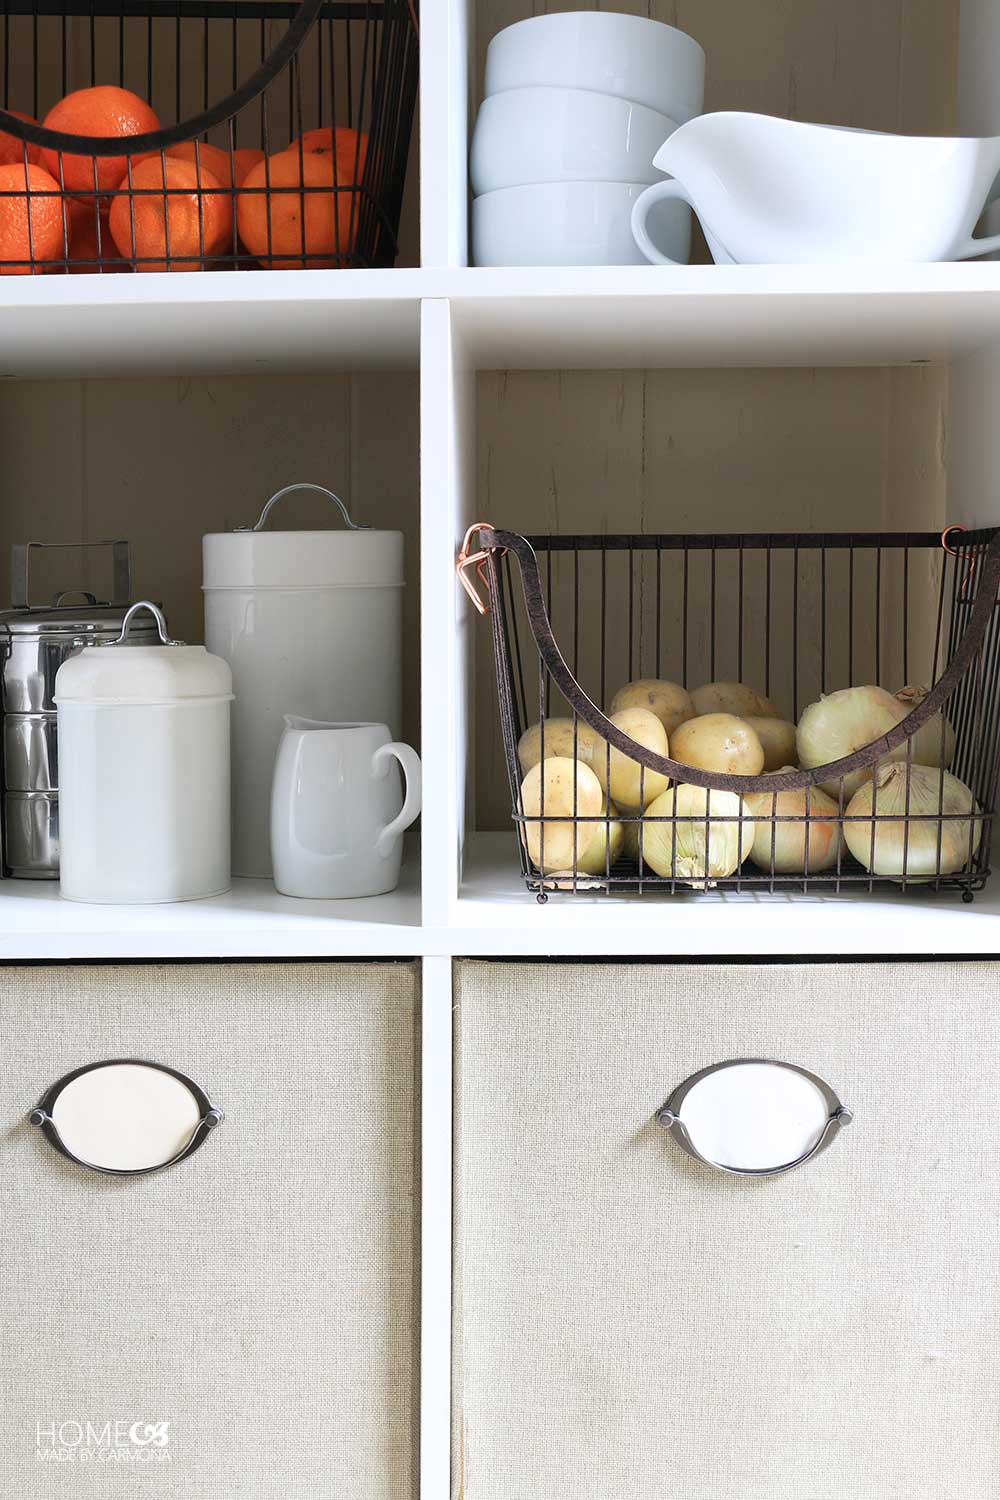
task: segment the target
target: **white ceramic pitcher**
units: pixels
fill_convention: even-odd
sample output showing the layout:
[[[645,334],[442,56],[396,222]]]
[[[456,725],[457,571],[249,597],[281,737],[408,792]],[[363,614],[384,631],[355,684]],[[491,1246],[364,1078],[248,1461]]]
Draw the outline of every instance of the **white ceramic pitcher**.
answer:
[[[973,231],[1000,173],[1000,139],[906,137],[801,123],[763,115],[730,112],[702,115],[681,126],[658,150],[653,164],[673,179],[651,185],[633,205],[632,228],[637,244],[650,262],[676,264],[659,250],[646,229],[649,211],[664,199],[681,199],[694,207],[717,263],[890,263],[958,260],[1000,249],[1000,235],[973,239]]]
[[[387,725],[374,723],[328,723],[286,714],[276,759],[271,804],[271,841],[275,886],[285,895],[313,898],[365,897],[392,891],[399,883],[403,833],[415,820],[421,809],[421,765],[417,753],[407,744],[392,741]],[[405,780],[405,798],[394,763],[401,765]]]

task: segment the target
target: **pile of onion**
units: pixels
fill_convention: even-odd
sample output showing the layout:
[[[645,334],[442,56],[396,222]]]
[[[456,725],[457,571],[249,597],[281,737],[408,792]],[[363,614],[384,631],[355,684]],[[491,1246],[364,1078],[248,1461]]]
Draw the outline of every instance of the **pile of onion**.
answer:
[[[840,828],[837,803],[818,787],[748,794],[744,800],[755,821],[755,832],[750,854],[751,861],[764,872],[779,874],[815,873],[829,869],[836,864],[840,846]]]
[[[874,781],[870,780],[854,795],[845,812],[844,839],[853,856],[874,875],[926,879],[962,871],[976,854],[982,834],[981,810],[968,787],[956,777],[938,768],[898,762],[881,767]]]
[[[705,888],[734,873],[749,853],[754,837],[754,823],[740,797],[730,792],[679,783],[659,796],[645,810],[642,829],[642,858],[659,876],[677,879],[689,885]]]

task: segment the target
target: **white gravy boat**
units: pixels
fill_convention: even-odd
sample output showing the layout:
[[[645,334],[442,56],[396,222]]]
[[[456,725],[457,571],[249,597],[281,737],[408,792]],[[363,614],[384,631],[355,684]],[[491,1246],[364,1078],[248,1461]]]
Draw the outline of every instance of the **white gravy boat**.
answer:
[[[632,231],[639,248],[652,263],[675,264],[655,246],[646,229],[647,216],[656,202],[675,197],[689,203],[699,218],[717,263],[888,263],[956,260],[1000,250],[1000,235],[975,239],[972,233],[1000,174],[1000,138],[919,138],[867,132],[795,122],[765,115],[725,112],[698,116],[680,127],[658,150],[653,164],[671,178],[644,190],[632,208]]]

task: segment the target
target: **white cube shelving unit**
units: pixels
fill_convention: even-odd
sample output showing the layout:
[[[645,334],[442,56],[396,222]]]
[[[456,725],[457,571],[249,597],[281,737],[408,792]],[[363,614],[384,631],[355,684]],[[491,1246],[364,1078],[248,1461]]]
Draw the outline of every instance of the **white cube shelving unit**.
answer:
[[[171,530],[170,516],[146,517],[131,451],[119,488],[107,481],[122,433],[92,383],[109,379],[130,414],[145,384],[173,381],[178,411],[187,381],[226,382],[225,417],[204,416],[205,437],[183,506],[193,536],[203,496],[219,490],[227,446],[240,447],[248,512],[278,467],[284,480],[314,477],[300,465],[330,462],[319,478],[338,483],[337,465],[369,504],[364,518],[405,529],[420,612],[413,611],[411,725],[419,719],[426,788],[420,843],[412,837],[401,889],[372,901],[307,903],[278,897],[266,882],[237,881],[230,896],[161,908],[70,907],[52,886],[0,881],[0,961],[421,956],[423,960],[423,1500],[444,1500],[449,1492],[451,961],[455,956],[1000,955],[1000,881],[966,907],[950,896],[696,896],[672,899],[568,897],[539,908],[520,880],[513,832],[486,814],[490,759],[482,708],[494,685],[482,668],[481,625],[455,581],[454,558],[467,526],[482,518],[519,527],[536,511],[568,530],[621,530],[616,511],[650,492],[645,457],[664,463],[645,399],[699,429],[681,478],[715,463],[712,421],[760,420],[758,435],[742,433],[704,492],[707,510],[736,529],[764,530],[796,503],[777,480],[783,460],[831,471],[817,495],[803,495],[800,528],[857,519],[876,503],[898,528],[1000,520],[1000,263],[876,267],[790,266],[478,270],[468,266],[466,150],[486,39],[531,9],[519,0],[426,0],[421,9],[420,267],[382,270],[0,279],[0,438],[5,541],[47,531],[45,466],[65,459],[39,445],[35,472],[14,438],[34,411],[75,424],[81,451],[104,445],[103,482],[82,489],[78,509],[89,525]],[[802,0],[794,33],[747,47],[738,0],[666,10],[708,42],[710,105],[758,108],[886,129],[1000,131],[1000,27],[995,0],[885,10],[851,0],[844,41],[824,0]],[[239,424],[250,376],[288,392],[287,417],[273,430]],[[582,474],[593,453],[557,434],[591,428],[609,473],[603,491]],[[648,530],[684,529],[677,489],[658,497]],[[179,577],[192,610],[199,583],[189,548]],[[173,441],[147,414],[153,467]],[[344,382],[322,387],[344,410],[309,405],[309,391],[336,376]],[[218,502],[213,523],[243,519]]]

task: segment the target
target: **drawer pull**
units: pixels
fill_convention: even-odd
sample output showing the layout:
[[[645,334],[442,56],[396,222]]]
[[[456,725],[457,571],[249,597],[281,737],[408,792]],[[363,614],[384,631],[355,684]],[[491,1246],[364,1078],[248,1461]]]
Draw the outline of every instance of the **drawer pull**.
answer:
[[[703,1164],[730,1175],[770,1177],[798,1168],[828,1147],[842,1127],[852,1123],[853,1115],[826,1081],[801,1066],[771,1059],[748,1058],[727,1060],[702,1069],[680,1083],[654,1117],[687,1154]]]
[[[57,1151],[74,1163],[106,1175],[127,1176],[144,1175],[178,1163],[198,1149],[224,1118],[222,1111],[212,1103],[203,1089],[186,1075],[163,1064],[136,1059],[115,1059],[85,1065],[63,1076],[48,1089],[28,1117]]]

